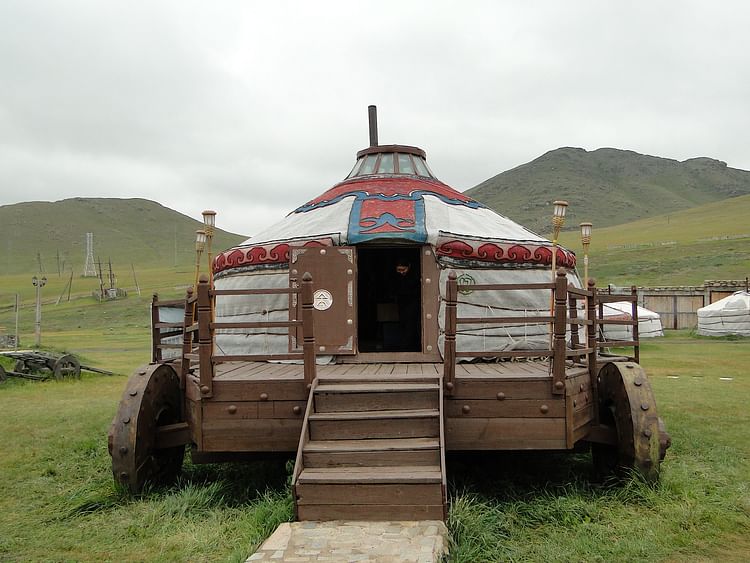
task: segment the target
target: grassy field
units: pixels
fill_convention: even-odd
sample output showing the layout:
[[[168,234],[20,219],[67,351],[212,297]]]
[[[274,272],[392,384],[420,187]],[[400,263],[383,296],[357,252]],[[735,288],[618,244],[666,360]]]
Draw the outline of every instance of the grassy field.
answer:
[[[750,477],[747,398],[750,394],[750,347],[746,340],[702,339],[681,331],[644,345],[642,355],[673,440],[658,486],[649,486],[634,480],[617,487],[597,485],[592,479],[588,454],[540,454],[449,457],[451,561],[558,560],[579,561],[746,561],[750,555]],[[292,518],[292,505],[288,480],[291,467],[288,460],[250,464],[198,466],[186,465],[182,481],[175,488],[151,491],[139,498],[128,498],[112,485],[105,435],[125,383],[125,377],[87,376],[78,381],[36,383],[12,380],[0,386],[0,424],[4,437],[0,462],[0,560],[25,561],[242,561],[280,522]],[[147,317],[130,312],[124,339],[109,335],[106,327],[55,333],[48,338],[57,347],[80,352],[124,373],[147,358]],[[126,315],[124,301],[108,304],[113,313]]]
[[[590,251],[590,271],[600,285],[610,283],[623,286],[636,285],[656,286],[663,285],[699,285],[710,279],[743,279],[750,274],[750,225],[747,220],[750,215],[750,196],[741,196],[666,215],[662,215],[622,225],[600,229],[595,224]],[[561,243],[577,253],[582,268],[582,251],[579,232],[566,231],[559,236]]]

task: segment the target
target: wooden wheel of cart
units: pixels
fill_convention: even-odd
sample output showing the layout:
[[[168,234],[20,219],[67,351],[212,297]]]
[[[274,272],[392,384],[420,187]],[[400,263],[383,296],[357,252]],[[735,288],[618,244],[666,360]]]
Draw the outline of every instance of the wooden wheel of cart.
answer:
[[[61,380],[66,377],[80,378],[81,370],[80,362],[78,360],[74,355],[67,354],[62,356],[55,361],[52,369],[55,379]]]
[[[600,423],[615,430],[616,444],[592,444],[592,452],[595,468],[600,477],[624,477],[634,470],[649,482],[657,479],[661,462],[671,441],[658,414],[654,397],[649,381],[641,366],[633,362],[610,362],[601,367],[598,377],[599,411]]]
[[[109,432],[108,440],[109,450],[112,460],[112,467],[115,480],[134,494],[140,493],[146,483],[161,485],[169,484],[174,481],[181,469],[185,448],[184,441],[178,445],[163,438],[168,430],[180,426],[182,397],[177,373],[168,365],[156,364],[138,370],[130,377]]]
[[[7,378],[6,372],[3,366],[1,364],[0,367],[0,383],[4,382]]]

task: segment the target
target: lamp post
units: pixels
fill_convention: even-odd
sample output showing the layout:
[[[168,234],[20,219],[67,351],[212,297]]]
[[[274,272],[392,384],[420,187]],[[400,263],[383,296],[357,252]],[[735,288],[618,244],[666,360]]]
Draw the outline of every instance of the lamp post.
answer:
[[[589,246],[591,241],[592,223],[588,222],[580,223],[581,235],[581,239],[584,255],[584,289],[588,290],[589,270]]]
[[[205,210],[202,212],[204,223],[204,228],[207,244],[207,252],[208,270],[210,286],[211,287],[213,283],[212,254],[212,240],[215,230],[215,226],[216,212],[212,210]]]
[[[555,281],[556,271],[556,259],[558,238],[561,229],[564,224],[566,211],[568,206],[568,202],[558,200],[553,202],[553,214],[552,223],[553,229],[552,252],[552,280]]]
[[[45,286],[48,279],[45,277],[37,278],[37,276],[32,276],[32,283],[36,289],[36,302],[35,325],[35,344],[37,348],[40,347],[41,341],[41,288]]]
[[[201,230],[196,230],[196,239],[195,243],[196,257],[195,276],[194,287],[196,291],[200,272],[200,268],[201,256],[204,250],[206,242],[206,235],[205,231]]]

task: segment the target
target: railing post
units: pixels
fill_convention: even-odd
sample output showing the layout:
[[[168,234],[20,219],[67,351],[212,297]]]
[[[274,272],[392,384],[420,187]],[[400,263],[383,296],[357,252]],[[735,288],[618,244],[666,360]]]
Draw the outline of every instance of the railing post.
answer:
[[[213,369],[212,357],[213,337],[211,326],[211,300],[209,279],[207,275],[203,274],[199,277],[197,309],[198,317],[198,336],[200,379],[200,390],[202,398],[210,398],[212,395]]]
[[[449,272],[446,287],[445,335],[444,350],[444,386],[447,394],[452,395],[455,385],[456,343],[457,296],[457,274],[453,270]]]
[[[580,343],[579,334],[579,326],[576,321],[578,320],[578,311],[577,307],[578,299],[574,294],[570,293],[568,295],[568,305],[569,317],[572,322],[570,323],[571,337],[571,348],[574,350],[578,348]]]
[[[631,286],[631,295],[633,299],[632,304],[632,318],[634,322],[632,329],[632,340],[636,343],[634,347],[634,358],[636,363],[639,363],[639,326],[637,298],[637,290],[636,286]]]
[[[152,298],[151,307],[151,318],[152,336],[151,340],[152,344],[151,362],[156,363],[161,361],[161,350],[159,346],[161,342],[161,335],[160,330],[157,326],[159,319],[158,294],[154,293]]]
[[[310,389],[316,376],[316,353],[315,348],[314,325],[313,286],[312,276],[309,272],[305,272],[302,277],[302,289],[301,293],[302,309],[303,352],[304,362],[304,381],[306,386]]]
[[[597,289],[595,285],[595,279],[589,279],[587,288],[590,293],[586,298],[587,312],[587,318],[592,324],[587,325],[587,346],[590,350],[587,360],[594,407],[595,421],[598,426],[599,421],[598,392],[597,351],[598,353],[597,326],[597,316],[596,297]]]
[[[191,362],[188,356],[192,351],[192,331],[187,330],[194,323],[194,309],[191,301],[193,294],[193,287],[187,289],[185,304],[185,308],[183,324],[183,342],[180,374],[181,386],[184,390],[186,379],[190,369]]]
[[[552,373],[553,377],[552,394],[564,394],[565,389],[566,363],[566,344],[565,340],[567,320],[566,322],[567,312],[566,308],[567,300],[567,278],[564,270],[558,270],[556,275],[554,295],[555,301],[553,337],[553,366]]]

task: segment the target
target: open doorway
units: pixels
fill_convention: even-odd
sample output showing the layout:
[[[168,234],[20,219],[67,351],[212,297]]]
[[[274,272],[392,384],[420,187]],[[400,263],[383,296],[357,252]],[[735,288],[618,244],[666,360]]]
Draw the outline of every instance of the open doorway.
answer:
[[[421,317],[422,297],[420,251],[419,247],[373,247],[359,246],[357,251],[358,271],[358,340],[360,352],[422,352],[422,334]]]

